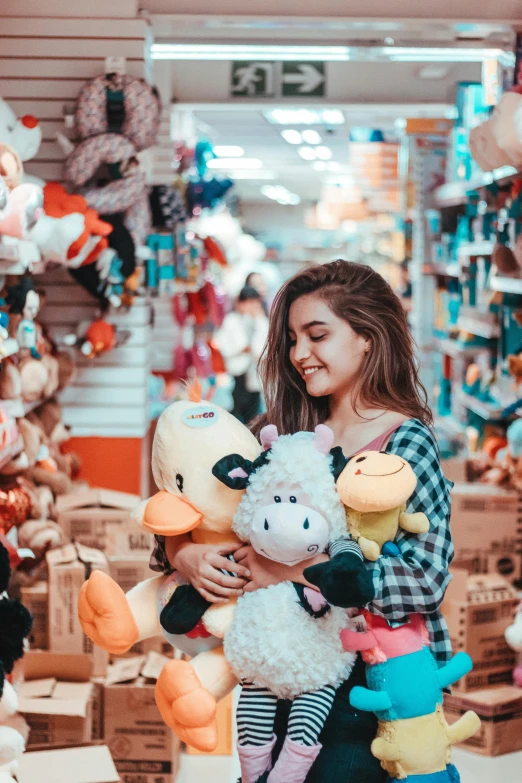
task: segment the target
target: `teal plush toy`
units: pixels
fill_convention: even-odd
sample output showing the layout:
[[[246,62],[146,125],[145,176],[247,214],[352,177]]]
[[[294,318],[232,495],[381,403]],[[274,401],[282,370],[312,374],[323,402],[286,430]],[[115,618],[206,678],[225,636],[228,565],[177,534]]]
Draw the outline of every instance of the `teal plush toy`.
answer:
[[[387,721],[412,718],[432,713],[443,700],[443,690],[472,670],[472,660],[465,652],[459,652],[443,668],[438,668],[425,638],[425,627],[421,614],[412,615],[408,624],[394,629],[382,618],[365,612],[365,618],[370,630],[363,633],[346,630],[341,633],[344,649],[352,651],[360,651],[367,665],[366,677],[369,688],[353,687],[350,696],[350,704],[357,709],[375,712],[379,720]]]
[[[345,629],[340,633],[344,649],[350,651],[360,651],[367,665],[366,677],[369,688],[354,687],[350,694],[350,703],[354,708],[375,713],[379,720],[378,734],[371,749],[389,775],[388,783],[400,780],[410,783],[459,783],[459,773],[450,762],[451,746],[468,738],[478,731],[481,723],[475,713],[468,712],[451,726],[447,724],[443,710],[443,689],[455,682],[471,670],[473,662],[465,652],[458,652],[446,666],[438,668],[429,648],[424,621],[421,615],[413,614],[407,624],[393,630],[383,618],[364,612],[368,631],[360,632]]]

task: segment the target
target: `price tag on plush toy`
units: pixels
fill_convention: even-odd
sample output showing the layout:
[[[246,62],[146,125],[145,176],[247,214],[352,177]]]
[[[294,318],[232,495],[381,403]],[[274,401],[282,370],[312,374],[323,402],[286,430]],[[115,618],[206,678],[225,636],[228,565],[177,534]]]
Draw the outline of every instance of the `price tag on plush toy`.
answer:
[[[186,410],[182,415],[182,421],[188,426],[194,428],[202,428],[210,426],[216,423],[219,419],[219,413],[217,409],[203,406],[199,406]]]

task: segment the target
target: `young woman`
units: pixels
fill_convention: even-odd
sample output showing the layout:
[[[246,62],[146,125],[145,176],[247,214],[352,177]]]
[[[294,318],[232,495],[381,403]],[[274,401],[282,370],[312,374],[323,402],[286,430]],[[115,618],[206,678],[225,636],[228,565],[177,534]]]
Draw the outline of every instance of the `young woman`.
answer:
[[[375,597],[368,609],[395,624],[402,624],[412,612],[424,613],[433,652],[440,665],[452,654],[447,629],[439,610],[449,578],[448,567],[454,554],[449,527],[451,484],[442,476],[437,448],[430,430],[431,414],[417,372],[412,341],[401,302],[381,276],[367,266],[339,261],[310,268],[288,281],[279,292],[272,307],[269,335],[261,366],[267,411],[255,425],[256,432],[266,423],[275,424],[281,434],[313,429],[319,423],[325,423],[335,432],[336,442],[347,457],[366,449],[386,450],[403,456],[414,468],[419,484],[408,505],[408,511],[423,511],[430,521],[430,532],[420,537],[400,531],[398,538],[403,557],[381,556],[376,563],[367,563],[375,586]],[[340,689],[320,738],[323,748],[307,778],[307,783],[346,783],[383,781],[387,776],[369,750],[377,728],[374,716],[353,711],[349,703],[349,692],[354,685],[364,683],[364,667],[360,659],[348,681]],[[279,581],[277,566],[257,556],[250,547],[239,547],[235,554],[239,579],[226,576],[220,571],[231,567],[222,550],[185,543],[166,552],[170,561],[207,599],[216,601]],[[289,706],[283,705],[279,714],[280,731],[283,735]],[[297,567],[291,578],[303,582],[303,575]]]

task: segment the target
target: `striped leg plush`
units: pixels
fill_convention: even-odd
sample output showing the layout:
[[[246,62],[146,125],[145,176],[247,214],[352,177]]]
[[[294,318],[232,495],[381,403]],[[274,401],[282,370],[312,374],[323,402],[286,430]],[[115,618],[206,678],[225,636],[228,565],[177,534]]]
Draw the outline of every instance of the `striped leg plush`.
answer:
[[[240,746],[262,746],[270,743],[272,739],[277,705],[277,697],[269,690],[263,687],[259,687],[251,683],[243,682],[237,711],[238,741]]]
[[[295,698],[290,711],[288,727],[288,737],[295,743],[306,746],[312,746],[316,744],[325,722],[331,710],[335,697],[336,689],[330,685],[311,693],[305,693]]]

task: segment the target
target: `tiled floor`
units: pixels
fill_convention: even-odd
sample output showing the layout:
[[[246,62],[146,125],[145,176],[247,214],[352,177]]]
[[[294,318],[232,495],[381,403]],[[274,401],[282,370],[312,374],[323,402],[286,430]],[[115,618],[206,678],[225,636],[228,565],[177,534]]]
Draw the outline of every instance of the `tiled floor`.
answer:
[[[522,752],[507,755],[495,758],[486,758],[457,749],[453,753],[453,759],[461,774],[461,783],[522,783]],[[236,758],[222,757],[187,756],[183,755],[177,783],[205,783],[212,781],[212,783],[236,783],[239,777],[239,766]]]

